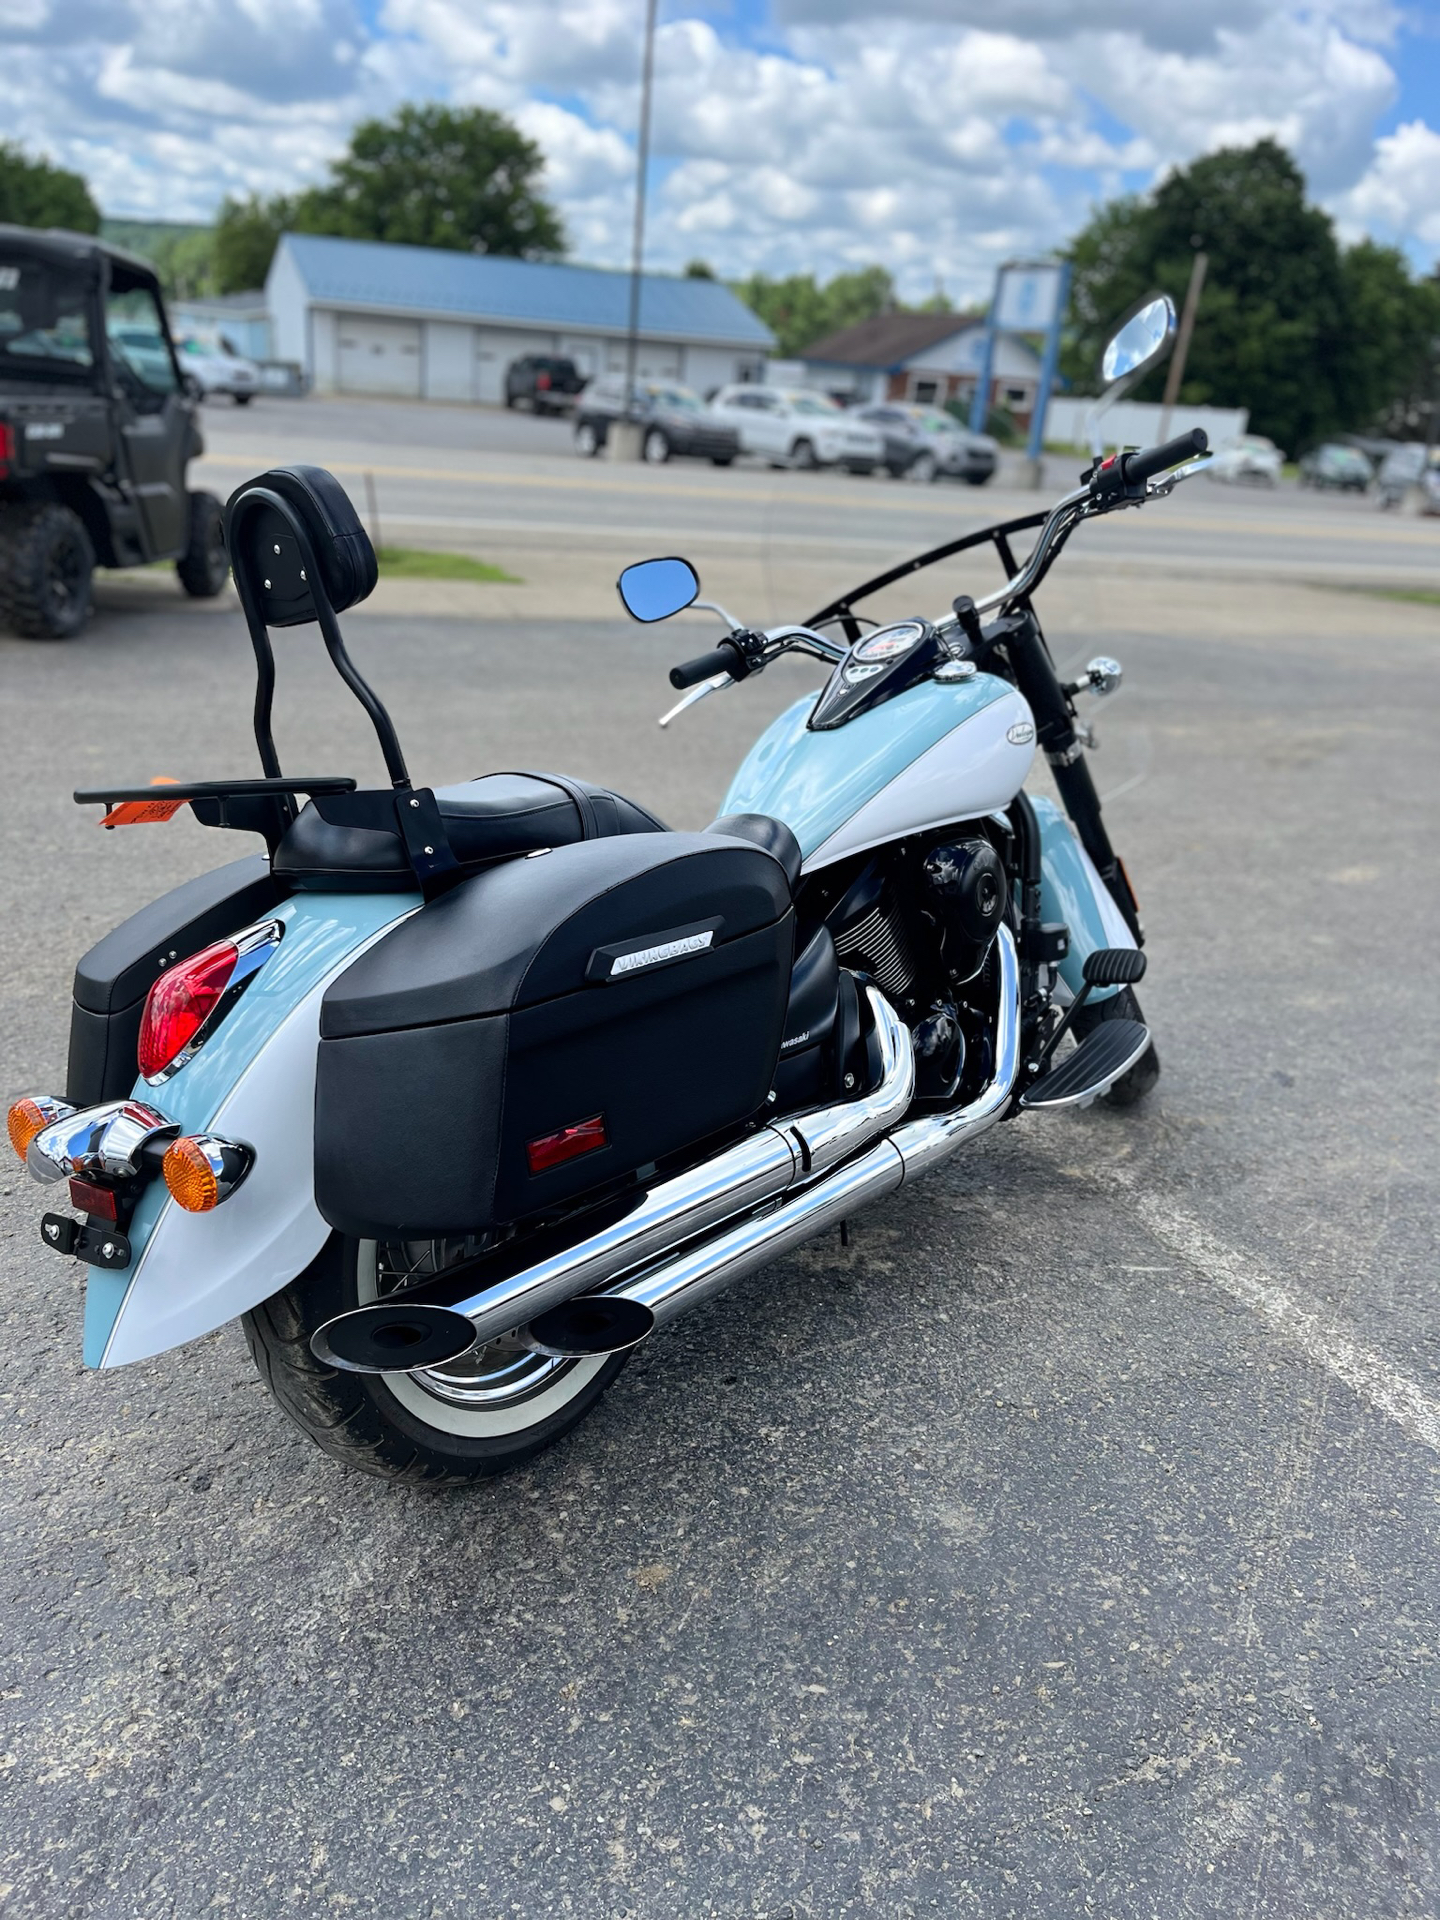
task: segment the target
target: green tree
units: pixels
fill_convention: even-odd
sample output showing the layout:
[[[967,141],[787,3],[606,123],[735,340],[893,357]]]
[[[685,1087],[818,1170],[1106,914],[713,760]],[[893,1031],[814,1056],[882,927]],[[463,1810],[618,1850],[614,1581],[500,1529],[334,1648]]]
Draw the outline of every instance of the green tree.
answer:
[[[1343,370],[1342,405],[1349,425],[1376,425],[1402,437],[1423,428],[1436,391],[1437,357],[1440,353],[1440,282],[1433,278],[1415,282],[1403,253],[1367,240],[1345,251],[1342,260],[1341,288],[1349,344]]]
[[[43,158],[31,159],[15,143],[0,140],[0,222],[33,227],[58,227],[91,234],[99,233],[101,215],[83,176],[58,167]]]
[[[483,108],[456,109],[431,103],[403,106],[391,121],[364,121],[354,130],[348,153],[333,165],[330,183],[302,193],[293,211],[296,230],[526,258],[541,258],[562,253],[566,237],[559,217],[535,185],[544,165],[543,151],[502,115]]]
[[[758,273],[734,285],[734,291],[776,334],[780,357],[793,357],[821,338],[896,307],[893,279],[883,267],[875,266],[836,276],[821,289],[812,274],[795,275],[776,281]]]
[[[1210,261],[1180,398],[1187,403],[1248,406],[1252,425],[1294,455],[1337,430],[1367,425],[1388,409],[1406,383],[1423,381],[1429,305],[1398,253],[1366,243],[1342,252],[1327,214],[1306,202],[1305,179],[1289,154],[1268,137],[1248,148],[1222,150],[1172,174],[1149,197],[1120,199],[1100,207],[1069,249],[1073,269],[1070,328],[1063,365],[1080,391],[1096,391],[1101,350],[1116,321],[1151,291],[1167,292],[1181,305],[1195,251],[1203,248]],[[1162,367],[1134,390],[1138,398],[1159,399],[1165,381]]]
[[[242,200],[225,197],[215,225],[212,252],[212,271],[215,291],[224,294],[263,288],[279,235],[295,222],[296,208],[294,200],[280,195],[266,200],[254,195]]]
[[[694,279],[714,281],[717,277],[711,265],[703,259],[697,258],[688,262],[684,269],[684,277]]]

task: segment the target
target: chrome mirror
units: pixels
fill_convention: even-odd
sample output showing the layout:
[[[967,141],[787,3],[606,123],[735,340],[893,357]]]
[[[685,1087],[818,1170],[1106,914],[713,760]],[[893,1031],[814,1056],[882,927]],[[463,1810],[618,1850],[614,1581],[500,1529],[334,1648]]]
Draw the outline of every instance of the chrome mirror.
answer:
[[[627,611],[640,623],[660,622],[691,605],[698,595],[700,585],[698,574],[688,561],[678,557],[664,557],[635,563],[623,570],[617,582],[618,592]]]
[[[1129,317],[1107,344],[1102,357],[1101,372],[1107,386],[1086,413],[1085,437],[1093,458],[1102,458],[1104,443],[1100,425],[1101,417],[1140,376],[1168,354],[1177,332],[1176,310],[1169,296],[1162,294],[1151,297]]]
[[[1102,378],[1108,383],[1134,379],[1159,361],[1169,349],[1177,330],[1176,312],[1169,295],[1160,295],[1151,299],[1128,319],[1106,346],[1101,363]]]

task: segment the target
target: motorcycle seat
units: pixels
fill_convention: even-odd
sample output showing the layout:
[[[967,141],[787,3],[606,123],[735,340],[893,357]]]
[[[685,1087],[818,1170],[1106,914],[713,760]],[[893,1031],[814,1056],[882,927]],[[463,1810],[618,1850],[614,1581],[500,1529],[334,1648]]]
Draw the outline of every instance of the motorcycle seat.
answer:
[[[524,853],[617,835],[667,831],[663,823],[641,806],[609,790],[563,776],[528,773],[498,773],[435,790],[436,803],[451,848],[463,868],[476,869]],[[273,862],[274,873],[298,890],[403,890],[415,884],[394,816],[395,794],[384,790],[315,796],[305,806],[282,838]]]
[[[802,850],[792,830],[783,822],[771,816],[755,813],[724,815],[711,823],[705,832],[748,840],[773,856],[784,869],[792,894],[799,880],[803,861]]]

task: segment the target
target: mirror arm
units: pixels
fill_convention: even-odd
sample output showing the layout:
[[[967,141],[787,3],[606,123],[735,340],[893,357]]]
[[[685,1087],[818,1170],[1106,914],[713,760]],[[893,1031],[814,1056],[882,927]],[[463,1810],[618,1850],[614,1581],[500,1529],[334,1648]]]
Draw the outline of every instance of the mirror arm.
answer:
[[[692,608],[712,612],[719,616],[731,632],[742,631],[743,623],[735,618],[730,612],[719,603],[708,599],[697,599],[691,603]]]

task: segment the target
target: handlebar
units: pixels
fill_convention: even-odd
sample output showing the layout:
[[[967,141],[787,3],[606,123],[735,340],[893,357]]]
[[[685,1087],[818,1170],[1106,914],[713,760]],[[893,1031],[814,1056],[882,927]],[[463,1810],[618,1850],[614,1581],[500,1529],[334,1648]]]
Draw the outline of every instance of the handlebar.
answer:
[[[1134,488],[1142,487],[1152,478],[1208,450],[1208,436],[1204,430],[1197,428],[1158,446],[1134,452],[1114,455],[1097,467],[1089,483],[1091,494],[1101,499]]]
[[[1208,452],[1208,436],[1204,429],[1196,428],[1161,445],[1125,456],[1123,463],[1127,480],[1133,484],[1139,484],[1192,458]]]
[[[720,673],[729,673],[736,678],[744,677],[745,661],[740,648],[727,639],[710,651],[674,667],[669,674],[670,685],[678,690],[683,690]],[[737,673],[737,667],[743,670]]]

